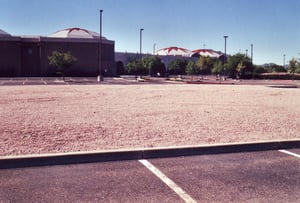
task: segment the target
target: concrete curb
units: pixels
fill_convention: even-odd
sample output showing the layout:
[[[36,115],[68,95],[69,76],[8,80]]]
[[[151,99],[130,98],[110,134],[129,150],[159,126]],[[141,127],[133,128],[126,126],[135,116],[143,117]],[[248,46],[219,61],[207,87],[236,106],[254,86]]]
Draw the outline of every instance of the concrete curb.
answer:
[[[181,156],[188,156],[197,155],[216,154],[229,153],[248,152],[260,151],[271,150],[288,149],[295,148],[300,148],[300,140],[287,140],[285,141],[279,141],[263,142],[241,143],[231,143],[225,144],[207,145],[195,146],[183,147],[152,149],[148,149],[150,150],[145,149],[143,155],[145,159],[156,158],[172,157]]]
[[[300,148],[300,140],[286,140],[284,141],[256,142],[248,143],[235,143],[223,144],[207,145],[189,146],[179,147],[157,148],[138,149],[130,150],[103,151],[87,152],[62,153],[54,154],[29,155],[25,156],[14,156],[0,157],[0,169],[31,167],[41,166],[60,165],[71,164],[88,163],[112,161],[131,160],[158,158],[199,155],[214,154],[226,153],[249,152],[271,150],[287,149],[296,148]]]

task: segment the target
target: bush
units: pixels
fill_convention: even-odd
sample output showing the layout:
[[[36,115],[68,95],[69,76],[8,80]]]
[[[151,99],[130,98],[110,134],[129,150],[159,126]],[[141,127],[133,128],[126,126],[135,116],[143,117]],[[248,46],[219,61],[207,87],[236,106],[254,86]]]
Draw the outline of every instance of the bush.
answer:
[[[292,79],[296,80],[300,80],[300,74],[298,73],[294,73],[296,74],[281,72],[282,73],[277,73],[273,72],[275,73],[262,73],[257,75],[257,78],[260,79],[266,79],[275,80],[279,79],[284,80],[292,80]]]
[[[177,58],[179,59],[176,59],[170,62],[168,66],[169,74],[174,75],[182,75],[186,73],[186,67],[188,63],[187,60],[181,59]]]

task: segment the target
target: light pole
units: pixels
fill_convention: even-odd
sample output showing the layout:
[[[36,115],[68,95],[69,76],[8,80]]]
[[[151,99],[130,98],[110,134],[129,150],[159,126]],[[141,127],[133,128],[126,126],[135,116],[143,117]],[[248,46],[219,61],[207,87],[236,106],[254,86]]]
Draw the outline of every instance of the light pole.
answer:
[[[285,56],[287,55],[283,54],[283,66],[285,69]]]
[[[102,15],[103,11],[101,8],[100,13],[100,28],[99,43],[99,50],[98,57],[99,61],[98,59],[99,70],[99,74],[97,78],[98,83],[99,82],[103,80],[102,75],[101,71],[102,73]]]
[[[246,57],[248,57],[248,49],[246,49]]]
[[[140,31],[140,57],[142,54],[142,31],[145,29],[141,28]]]
[[[251,65],[253,65],[253,44],[251,44]]]
[[[154,43],[153,46],[153,55],[155,55],[155,51],[156,43]]]
[[[226,50],[227,46],[226,48],[227,44],[227,40],[228,36],[224,36],[225,44],[225,53],[223,65],[224,73],[224,80],[226,80],[226,69],[225,65],[227,57]]]

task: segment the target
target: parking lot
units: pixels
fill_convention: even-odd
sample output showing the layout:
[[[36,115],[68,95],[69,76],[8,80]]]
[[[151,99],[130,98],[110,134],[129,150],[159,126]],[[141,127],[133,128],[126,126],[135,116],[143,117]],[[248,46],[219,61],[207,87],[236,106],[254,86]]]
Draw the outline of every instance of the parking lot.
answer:
[[[82,84],[90,85],[93,84],[105,84],[111,81],[113,81],[113,78],[107,78],[106,81],[101,81],[101,83],[98,82],[96,77],[92,78],[92,77],[66,77],[64,81],[61,77],[32,77],[28,78],[24,77],[20,77],[18,78],[0,78],[0,84],[1,86],[20,85],[63,85]]]
[[[139,83],[140,84],[166,83],[167,81],[163,78],[152,78],[150,82],[148,79],[146,83],[137,81],[135,77],[136,76],[128,76],[124,77],[105,77],[103,81],[98,81],[96,77],[66,77],[64,81],[61,77],[33,77],[25,78],[27,77],[5,78],[0,78],[0,86],[13,86],[17,85],[21,86],[26,85],[97,85],[102,84],[100,85],[111,84],[126,85]]]
[[[298,202],[300,198],[300,148],[295,149],[261,151],[253,152],[217,154],[154,159],[78,164],[20,168],[0,170],[0,202]]]
[[[105,77],[102,81],[98,82],[97,77],[66,77],[64,81],[61,77],[22,77],[4,78],[0,78],[0,86],[23,85],[96,85],[103,84],[101,85],[110,84],[124,85],[137,84],[175,84],[183,84],[187,83],[192,84],[220,84],[225,85],[263,85],[272,87],[299,88],[300,86],[300,82],[297,80],[238,80],[230,79],[223,81],[216,80],[215,76],[206,76],[200,81],[196,79],[191,82],[191,76],[184,76],[183,79],[177,80],[175,76],[168,79],[163,77],[149,77],[147,76],[145,80],[137,80],[134,75],[126,75],[119,77]]]
[[[244,152],[183,156],[168,158],[149,158],[125,161],[112,161],[76,164],[17,167],[5,168],[0,165],[0,202],[299,202],[300,196],[300,148],[295,149],[258,151],[254,152]],[[0,86],[47,85],[69,85],[78,84],[82,85],[113,84],[134,84],[139,83],[133,78],[107,78],[101,83],[97,82],[96,78],[66,78],[66,82],[58,78],[0,78]],[[272,85],[276,84],[294,86],[294,83],[287,82],[257,81],[246,81],[250,83],[264,85]],[[169,83],[164,79],[154,78],[151,83]],[[235,85],[248,83],[236,81]],[[139,84],[149,84],[148,81]],[[179,82],[171,82],[178,84],[183,84]],[[299,87],[298,81],[295,86]]]

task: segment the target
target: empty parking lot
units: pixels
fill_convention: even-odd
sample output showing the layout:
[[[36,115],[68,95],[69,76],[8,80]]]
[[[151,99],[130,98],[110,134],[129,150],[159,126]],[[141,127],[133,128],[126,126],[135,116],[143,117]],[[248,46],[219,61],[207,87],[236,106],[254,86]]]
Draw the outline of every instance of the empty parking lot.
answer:
[[[220,154],[141,160],[121,161],[81,164],[5,169],[0,169],[0,202],[7,202],[133,202],[259,202],[297,202],[300,198],[300,161],[299,157],[300,149],[289,149],[285,151],[272,150],[268,151]],[[161,173],[158,175],[153,172],[153,168]]]

